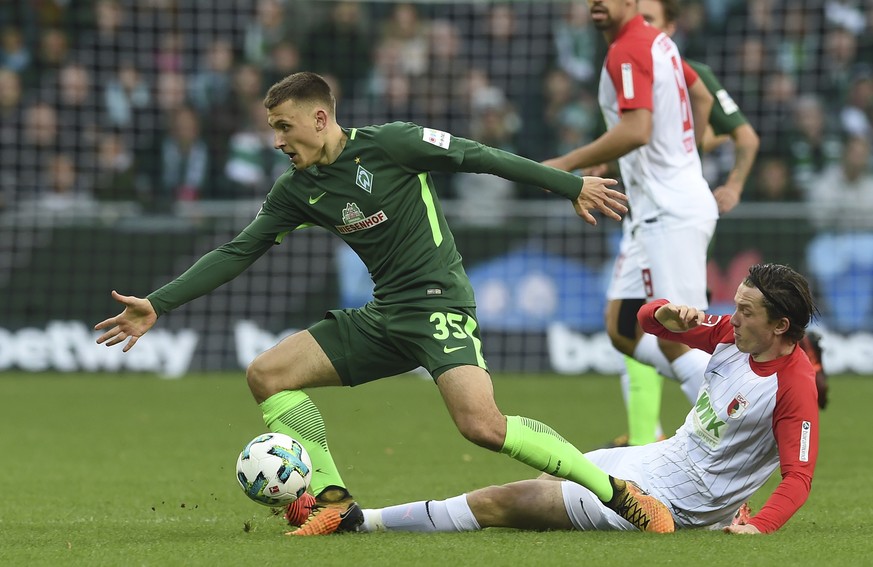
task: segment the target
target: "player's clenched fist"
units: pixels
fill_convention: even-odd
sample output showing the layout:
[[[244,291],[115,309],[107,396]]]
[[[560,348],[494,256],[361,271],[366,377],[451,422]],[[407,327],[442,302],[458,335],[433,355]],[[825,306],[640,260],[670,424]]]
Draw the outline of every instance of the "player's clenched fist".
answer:
[[[655,318],[668,330],[672,332],[684,332],[700,325],[705,319],[705,312],[694,307],[669,303],[659,307],[655,313]]]

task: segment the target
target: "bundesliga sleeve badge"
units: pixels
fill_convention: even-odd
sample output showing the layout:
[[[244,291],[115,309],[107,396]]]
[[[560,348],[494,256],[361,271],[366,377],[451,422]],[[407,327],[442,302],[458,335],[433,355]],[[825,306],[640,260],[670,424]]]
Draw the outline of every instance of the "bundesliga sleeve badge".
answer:
[[[423,141],[444,149],[448,149],[451,141],[451,135],[446,132],[429,128],[423,128]]]

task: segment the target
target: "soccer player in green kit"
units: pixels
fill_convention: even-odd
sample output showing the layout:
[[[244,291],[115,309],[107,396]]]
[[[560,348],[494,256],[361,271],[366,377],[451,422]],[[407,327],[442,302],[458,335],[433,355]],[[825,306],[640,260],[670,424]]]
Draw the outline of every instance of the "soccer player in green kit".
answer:
[[[345,130],[335,120],[335,100],[327,83],[318,74],[304,72],[292,74],[270,88],[264,102],[277,147],[291,158],[292,166],[275,183],[254,220],[230,242],[206,254],[182,275],[144,298],[111,294],[125,309],[94,327],[105,331],[96,342],[110,346],[125,342],[124,351],[130,350],[161,315],[212,290],[240,274],[272,246],[297,229],[317,224],[344,239],[364,261],[375,283],[374,300],[361,308],[329,311],[324,320],[279,342],[276,346],[257,356],[247,369],[247,382],[269,428],[300,440],[311,456],[314,470],[311,488],[316,500],[301,526],[289,534],[312,535],[354,530],[364,517],[346,487],[329,452],[322,415],[302,389],[326,386],[355,386],[424,366],[434,379],[450,414],[462,435],[477,445],[506,454],[541,471],[582,484],[642,531],[672,532],[674,519],[664,505],[625,480],[609,477],[548,426],[523,416],[504,416],[496,406],[476,320],[474,294],[434,190],[429,171],[492,173],[520,183],[542,187],[570,199],[579,217],[594,225],[591,208],[619,221],[624,195],[608,187],[616,182],[591,176],[582,178],[443,132],[403,122]]]

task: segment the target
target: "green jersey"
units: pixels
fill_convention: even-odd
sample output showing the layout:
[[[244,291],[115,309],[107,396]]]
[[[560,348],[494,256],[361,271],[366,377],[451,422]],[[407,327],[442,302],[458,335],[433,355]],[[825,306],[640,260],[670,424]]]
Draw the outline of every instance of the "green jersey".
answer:
[[[734,129],[748,122],[738,106],[717,79],[709,66],[702,63],[686,59],[687,63],[693,68],[715,99],[709,118],[709,123],[717,136],[731,133]]]
[[[299,170],[293,166],[278,178],[255,219],[234,240],[206,254],[181,276],[147,296],[159,315],[204,294],[237,276],[274,244],[278,244],[290,231],[318,225],[339,236],[360,256],[373,278],[375,303],[406,303],[427,301],[439,305],[474,306],[473,291],[438,200],[429,171],[488,173],[521,183],[542,187],[574,200],[581,192],[582,178],[515,155],[440,131],[408,123],[396,123],[345,130],[349,140],[333,164]]]
[[[740,109],[725,89],[718,81],[709,65],[688,59],[684,60],[699,75],[701,80],[715,100],[712,106],[712,111],[709,115],[709,123],[717,136],[733,132],[735,128],[749,122]]]

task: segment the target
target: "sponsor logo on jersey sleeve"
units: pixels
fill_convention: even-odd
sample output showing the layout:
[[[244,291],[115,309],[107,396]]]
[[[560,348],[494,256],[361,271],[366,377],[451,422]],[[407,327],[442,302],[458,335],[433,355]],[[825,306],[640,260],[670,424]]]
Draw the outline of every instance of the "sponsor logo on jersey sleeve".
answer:
[[[717,325],[718,321],[721,319],[721,315],[710,315],[706,314],[701,324],[703,326],[707,326],[711,327]]]
[[[362,166],[358,165],[356,176],[356,185],[363,189],[368,193],[372,193],[372,189],[374,177],[373,174],[366,169]]]
[[[621,67],[622,85],[623,95],[626,100],[630,100],[635,97],[635,93],[632,66],[630,63],[622,63]]]
[[[811,425],[811,421],[803,421],[801,427],[799,460],[802,462],[809,462],[809,449]]]
[[[726,90],[722,89],[716,92],[716,97],[721,105],[722,109],[726,115],[731,115],[739,110],[738,106]]]
[[[448,149],[451,141],[451,135],[446,132],[429,128],[423,128],[423,141],[444,149]]]

